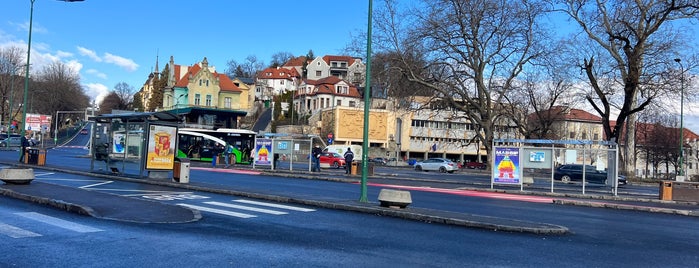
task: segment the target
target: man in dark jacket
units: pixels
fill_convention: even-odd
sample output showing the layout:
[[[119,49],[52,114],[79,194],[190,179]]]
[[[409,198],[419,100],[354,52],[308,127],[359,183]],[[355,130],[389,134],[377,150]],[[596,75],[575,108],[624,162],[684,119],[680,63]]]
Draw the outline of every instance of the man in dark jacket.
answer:
[[[31,134],[30,132],[26,132],[24,136],[21,137],[20,160],[19,158],[19,161],[20,163],[24,163],[27,152],[27,147],[28,149],[31,145],[31,141],[30,143],[31,138]]]
[[[318,145],[317,145],[313,148],[311,157],[312,159],[312,167],[311,171],[314,172],[320,172],[320,160],[319,158],[322,152],[322,151]]]
[[[354,153],[350,150],[352,149],[348,147],[346,152],[344,154],[346,174],[350,174],[351,172],[351,164],[353,160],[354,156]]]

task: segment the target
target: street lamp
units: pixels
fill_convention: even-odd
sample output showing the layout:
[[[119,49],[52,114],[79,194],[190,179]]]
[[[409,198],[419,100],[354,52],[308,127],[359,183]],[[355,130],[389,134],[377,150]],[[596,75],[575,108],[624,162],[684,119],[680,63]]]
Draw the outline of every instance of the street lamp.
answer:
[[[680,129],[679,152],[679,171],[678,176],[684,176],[684,171],[683,142],[683,131],[684,133],[683,126],[683,112],[684,90],[684,71],[682,63],[680,57],[673,60],[678,63],[680,67],[681,92],[681,96],[680,119]]]
[[[31,5],[30,6],[30,15],[29,24],[28,35],[27,61],[25,71],[25,80],[23,101],[22,108],[22,116],[23,124],[20,130],[20,134],[23,138],[25,135],[26,123],[26,110],[28,94],[29,80],[30,55],[31,53],[31,41],[33,21],[33,9],[35,0],[30,0]],[[80,2],[85,0],[59,0],[57,1],[70,2]],[[20,152],[20,156],[21,154],[24,152]]]

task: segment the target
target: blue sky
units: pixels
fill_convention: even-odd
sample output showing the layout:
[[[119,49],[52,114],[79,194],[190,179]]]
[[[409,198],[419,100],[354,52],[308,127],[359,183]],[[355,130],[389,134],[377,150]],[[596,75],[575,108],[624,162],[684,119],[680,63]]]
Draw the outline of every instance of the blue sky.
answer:
[[[217,71],[225,72],[226,62],[232,59],[242,63],[248,55],[254,55],[267,65],[271,60],[271,55],[278,52],[289,52],[297,56],[305,55],[311,48],[316,56],[338,54],[350,42],[351,34],[366,29],[368,1],[337,1],[315,0],[291,1],[238,1],[216,0],[178,1],[126,0],[88,0],[70,3],[53,0],[35,0],[33,21],[31,65],[32,70],[37,70],[47,63],[59,59],[79,71],[82,85],[90,97],[99,100],[119,82],[126,82],[136,90],[141,87],[155,66],[156,56],[160,59],[159,69],[163,68],[172,54],[177,64],[191,65],[207,57],[210,66],[215,66]],[[27,0],[3,0],[3,14],[0,24],[0,47],[15,45],[26,49],[31,1]]]

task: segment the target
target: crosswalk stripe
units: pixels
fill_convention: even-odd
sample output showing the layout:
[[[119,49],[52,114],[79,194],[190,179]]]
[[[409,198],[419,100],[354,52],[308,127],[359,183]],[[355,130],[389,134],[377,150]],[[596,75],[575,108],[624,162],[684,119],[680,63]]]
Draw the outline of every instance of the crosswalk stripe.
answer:
[[[241,199],[237,199],[239,200],[234,200],[232,201],[243,203],[256,205],[263,206],[272,207],[290,210],[305,212],[310,212],[315,211],[314,209],[310,209],[291,206],[278,204],[260,202],[256,201]]]
[[[13,238],[14,238],[37,237],[42,235],[26,230],[10,225],[2,223],[0,223],[0,234],[3,234]]]
[[[23,212],[14,214],[30,219],[41,222],[58,227],[70,230],[81,233],[96,232],[104,231],[103,230],[80,224],[72,222],[49,216],[34,212]]]
[[[250,218],[257,217],[254,215],[240,213],[224,210],[206,207],[200,206],[181,203],[176,204],[182,206],[183,206],[195,209],[202,211],[210,212],[224,215],[242,218]]]
[[[219,202],[204,202],[204,203],[212,205],[221,206],[229,208],[230,208],[253,211],[257,212],[270,214],[275,215],[280,215],[289,214],[286,212],[278,211],[266,209],[251,207],[232,204]]]

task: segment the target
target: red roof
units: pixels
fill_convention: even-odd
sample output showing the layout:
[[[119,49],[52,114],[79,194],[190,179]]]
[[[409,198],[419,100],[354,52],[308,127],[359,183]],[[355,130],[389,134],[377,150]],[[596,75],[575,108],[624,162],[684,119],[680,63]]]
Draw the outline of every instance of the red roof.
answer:
[[[331,61],[343,61],[348,63],[348,66],[354,63],[355,59],[354,57],[348,56],[341,56],[327,55],[322,58],[328,65],[329,65]]]
[[[190,77],[195,75],[203,69],[199,64],[195,64],[187,68],[187,73],[183,74],[181,72],[184,68],[180,65],[175,64],[174,69],[174,76],[176,80],[175,87],[187,87],[190,81]],[[215,72],[211,74],[218,79],[220,90],[224,91],[233,92],[242,92],[239,87],[235,85],[232,81],[227,75]]]
[[[308,95],[327,94],[339,96],[355,97],[359,98],[361,96],[358,89],[354,85],[335,76],[331,76],[316,80],[306,80],[306,84],[315,86],[314,92],[309,94],[305,94],[301,91],[297,91],[297,96]],[[336,89],[336,85],[341,82],[345,82],[348,86],[348,93],[346,94],[335,93]]]
[[[286,67],[304,66],[304,62],[309,63],[310,61],[305,58],[307,57],[303,56],[299,56],[301,57],[293,57],[286,62],[283,66]]]
[[[258,74],[258,78],[261,79],[282,79],[291,80],[295,77],[297,78],[301,76],[298,73],[295,68],[289,68],[291,69],[283,68],[279,68],[281,67],[277,68],[268,68],[263,70]]]

